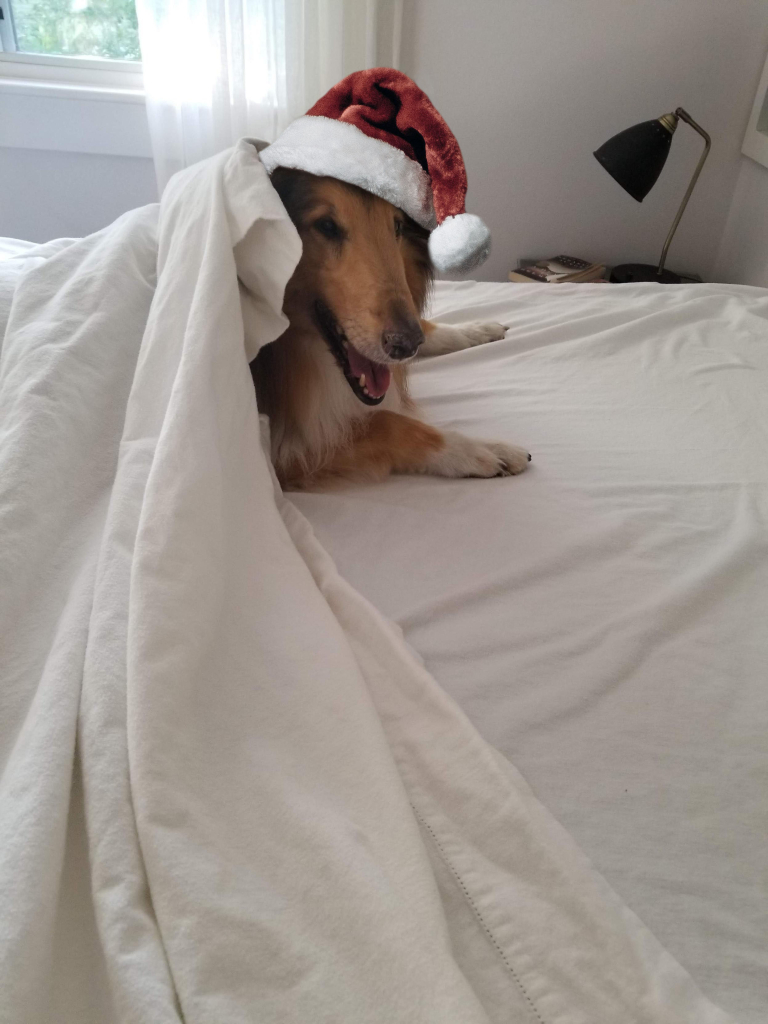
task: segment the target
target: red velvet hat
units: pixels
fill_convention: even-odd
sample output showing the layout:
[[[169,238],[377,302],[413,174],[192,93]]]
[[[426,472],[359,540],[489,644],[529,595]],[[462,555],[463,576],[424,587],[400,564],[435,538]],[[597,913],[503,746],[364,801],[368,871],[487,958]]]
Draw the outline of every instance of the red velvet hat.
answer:
[[[274,143],[261,152],[261,159],[269,172],[279,166],[300,169],[321,176],[330,176],[357,185],[397,206],[430,232],[429,249],[436,269],[468,271],[482,263],[490,251],[490,233],[480,218],[465,212],[466,174],[463,159],[456,139],[425,93],[405,74],[387,67],[352,73],[326,93],[305,115],[292,122]]]

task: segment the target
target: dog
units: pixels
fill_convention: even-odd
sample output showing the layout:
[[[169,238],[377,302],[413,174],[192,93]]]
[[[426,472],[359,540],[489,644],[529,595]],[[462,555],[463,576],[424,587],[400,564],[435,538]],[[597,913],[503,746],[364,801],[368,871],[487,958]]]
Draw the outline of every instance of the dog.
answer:
[[[420,318],[434,277],[427,246],[428,232],[390,203],[352,184],[277,166],[270,178],[301,238],[304,252],[285,290],[283,309],[290,326],[276,342],[263,347],[251,366],[259,411],[269,416],[273,464],[280,483],[287,490],[315,489],[343,480],[381,480],[391,473],[429,474],[446,477],[493,477],[515,475],[526,469],[531,457],[525,449],[503,443],[474,440],[455,432],[441,432],[421,420],[408,391],[408,367],[417,355],[445,354],[503,338],[506,328],[498,323],[471,323],[455,326],[433,324]]]

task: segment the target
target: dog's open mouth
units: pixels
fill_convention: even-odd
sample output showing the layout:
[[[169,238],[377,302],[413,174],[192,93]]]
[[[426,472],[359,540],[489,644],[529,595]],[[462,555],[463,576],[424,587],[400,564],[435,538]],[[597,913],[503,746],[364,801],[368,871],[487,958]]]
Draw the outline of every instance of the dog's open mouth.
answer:
[[[356,397],[365,404],[373,406],[380,404],[383,400],[391,382],[391,372],[387,365],[370,360],[351,345],[331,310],[318,300],[315,304],[315,319],[324,338]]]

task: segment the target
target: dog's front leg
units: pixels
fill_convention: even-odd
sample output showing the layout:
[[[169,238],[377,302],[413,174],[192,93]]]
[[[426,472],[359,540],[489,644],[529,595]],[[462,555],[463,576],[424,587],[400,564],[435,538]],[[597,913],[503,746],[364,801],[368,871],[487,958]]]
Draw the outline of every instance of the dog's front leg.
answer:
[[[382,479],[391,473],[424,474],[448,477],[489,477],[515,475],[526,469],[531,456],[522,448],[502,443],[475,440],[454,432],[441,432],[415,418],[387,411],[371,413],[364,423],[359,434],[350,446],[337,452],[316,477],[303,482],[303,486],[318,486],[336,479]]]
[[[503,339],[507,328],[501,323],[475,321],[457,325],[437,324],[422,319],[421,324],[425,339],[419,350],[419,356],[430,356],[447,354],[490,342]]]

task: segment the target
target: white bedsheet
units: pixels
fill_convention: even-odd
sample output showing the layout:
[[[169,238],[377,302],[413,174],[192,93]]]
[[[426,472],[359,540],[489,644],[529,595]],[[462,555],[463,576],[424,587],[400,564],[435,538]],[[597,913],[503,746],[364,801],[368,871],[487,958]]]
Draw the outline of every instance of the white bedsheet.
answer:
[[[437,680],[456,699],[485,738],[510,758],[607,879],[710,995],[745,1024],[768,1020],[768,291],[734,286],[437,284],[434,310],[445,323],[484,318],[511,324],[504,342],[422,363],[412,388],[430,422],[527,446],[534,455],[530,471],[515,479],[460,482],[404,477],[339,493],[292,496],[351,583],[400,626]]]
[[[608,887],[503,756],[488,746],[385,619],[341,577],[296,507],[276,493],[264,451],[246,355],[282,332],[281,293],[300,253],[296,235],[252,147],[245,143],[174,178],[157,207],[134,211],[94,237],[31,250],[8,276],[13,295],[0,365],[0,1017],[3,1024],[337,1024],[727,1024],[728,1020]],[[444,512],[477,505],[476,491],[442,488]],[[492,635],[478,623],[477,644]]]

